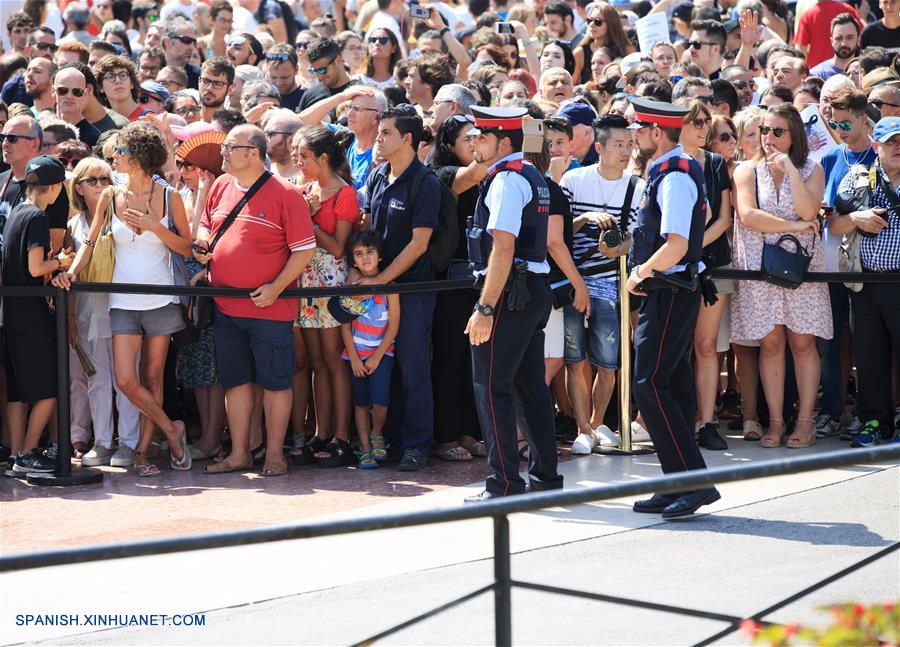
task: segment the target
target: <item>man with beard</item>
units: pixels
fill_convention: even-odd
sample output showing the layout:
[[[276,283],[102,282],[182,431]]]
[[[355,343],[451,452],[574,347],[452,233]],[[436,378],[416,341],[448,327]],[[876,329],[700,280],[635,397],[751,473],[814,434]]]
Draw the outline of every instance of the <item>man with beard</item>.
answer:
[[[272,47],[266,55],[267,64],[266,69],[266,76],[270,83],[274,84],[281,95],[281,106],[294,111],[299,105],[304,89],[297,85],[298,59],[294,46],[284,43],[280,43]]]
[[[202,119],[207,122],[211,121],[213,113],[222,108],[226,98],[231,90],[234,82],[234,68],[226,57],[213,57],[203,63],[199,80],[199,89],[202,106]]]
[[[641,155],[650,160],[646,184],[637,218],[631,257],[632,270],[627,285],[629,292],[646,297],[641,307],[634,338],[635,351],[633,393],[644,419],[664,472],[669,473],[706,468],[705,463],[693,434],[696,404],[691,356],[692,340],[700,307],[701,291],[697,289],[696,271],[703,269],[701,258],[707,206],[703,170],[678,144],[684,117],[689,108],[640,98],[632,98],[636,121],[630,126]],[[714,487],[677,494],[654,494],[651,498],[633,503],[634,512],[661,513],[664,520],[692,515],[699,507],[718,501],[720,495]]]
[[[180,16],[175,16],[168,21],[165,31],[165,36],[163,40],[163,47],[167,64],[184,70],[188,78],[188,88],[198,89],[200,69],[189,62],[197,44],[195,26]]]
[[[821,62],[810,70],[810,75],[826,80],[835,74],[843,74],[851,58],[855,56],[858,50],[860,34],[859,25],[850,13],[842,13],[832,20],[830,28],[830,36],[831,44],[834,54],[830,59]]]
[[[303,125],[300,117],[289,109],[278,109],[265,113],[263,120],[263,129],[266,136],[268,151],[268,156],[273,165],[272,171],[281,178],[290,179],[299,173],[291,158],[291,141],[294,135]]]
[[[30,61],[40,58],[52,60],[56,47],[54,34],[48,27],[39,27],[29,32],[23,55]],[[26,87],[24,74],[18,74],[5,83],[0,91],[0,98],[9,105],[18,102],[31,107],[34,102]]]
[[[254,36],[246,32],[239,32],[226,37],[226,55],[235,67],[242,65],[258,65],[263,56],[263,48],[258,39]]]
[[[77,127],[82,141],[93,147],[102,133],[84,116],[84,107],[94,90],[77,64],[67,64],[58,70],[53,77],[52,92],[56,105],[57,115],[65,121]]]
[[[25,88],[28,95],[33,101],[32,113],[36,116],[43,110],[54,110],[55,102],[51,90],[51,77],[57,70],[57,65],[45,58],[33,58],[24,75]]]

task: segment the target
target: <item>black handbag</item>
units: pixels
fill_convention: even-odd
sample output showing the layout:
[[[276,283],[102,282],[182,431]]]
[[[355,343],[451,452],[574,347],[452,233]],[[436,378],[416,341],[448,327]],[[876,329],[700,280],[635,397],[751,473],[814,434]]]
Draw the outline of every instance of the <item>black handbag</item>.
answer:
[[[812,258],[812,249],[808,252],[795,236],[788,234],[782,236],[774,243],[765,243],[763,249],[761,268],[764,280],[774,285],[788,289],[796,289],[802,284]],[[785,247],[782,243],[793,243],[794,249],[792,251]],[[816,243],[813,239],[813,248]]]

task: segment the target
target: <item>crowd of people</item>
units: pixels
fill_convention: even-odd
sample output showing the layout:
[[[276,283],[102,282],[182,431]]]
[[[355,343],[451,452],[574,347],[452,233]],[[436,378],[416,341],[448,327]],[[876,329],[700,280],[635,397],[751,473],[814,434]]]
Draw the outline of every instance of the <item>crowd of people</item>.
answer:
[[[69,292],[71,438],[74,456],[83,465],[125,467],[142,477],[158,476],[160,455],[177,471],[203,460],[209,475],[259,468],[264,476],[284,475],[293,466],[425,469],[430,458],[458,463],[485,457],[467,326],[479,295],[475,290],[424,291],[351,297],[279,298],[285,289],[423,282],[472,277],[466,239],[491,169],[478,149],[472,107],[520,107],[542,124],[543,146],[525,155],[550,190],[546,250],[555,301],[544,331],[544,377],[554,396],[556,439],[578,456],[620,443],[616,405],[621,347],[619,259],[644,243],[632,235],[655,153],[641,144],[640,130],[655,125],[702,170],[706,198],[702,258],[706,269],[761,270],[766,251],[778,246],[807,258],[809,270],[895,274],[899,282],[804,282],[794,289],[766,281],[714,278],[717,295],[699,309],[689,362],[696,396],[695,437],[705,451],[727,450],[729,432],[767,448],[803,448],[833,436],[860,448],[897,440],[900,425],[900,0],[756,0],[470,1],[408,4],[403,0],[28,0],[8,18],[0,69],[2,286],[65,286],[88,281],[164,286],[205,284],[252,290],[249,297],[215,297],[208,327],[197,316],[210,307],[201,300],[162,294]],[[52,299],[7,296],[2,303],[2,457],[16,473],[55,470],[56,334]],[[635,100],[683,106],[684,117],[636,120]],[[647,443],[649,424],[636,408],[631,438]],[[685,199],[670,181],[659,199]],[[522,434],[518,454],[527,461],[529,446]]]

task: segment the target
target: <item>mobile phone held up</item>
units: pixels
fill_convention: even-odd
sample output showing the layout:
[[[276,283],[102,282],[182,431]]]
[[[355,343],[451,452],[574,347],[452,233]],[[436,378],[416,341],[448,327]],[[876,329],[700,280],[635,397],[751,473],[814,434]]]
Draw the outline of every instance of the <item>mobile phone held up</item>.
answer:
[[[408,4],[409,14],[412,19],[429,19],[431,15],[429,9],[423,7],[417,3],[413,2]]]
[[[508,22],[496,22],[496,32],[500,34],[514,34],[514,28],[512,24]]]

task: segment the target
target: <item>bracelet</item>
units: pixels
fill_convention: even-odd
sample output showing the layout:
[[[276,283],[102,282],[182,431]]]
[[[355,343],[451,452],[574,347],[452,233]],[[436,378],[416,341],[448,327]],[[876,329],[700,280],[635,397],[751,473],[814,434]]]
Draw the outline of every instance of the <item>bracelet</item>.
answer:
[[[95,247],[95,241],[91,241],[90,239],[86,238],[81,241],[83,245],[93,248]]]
[[[440,30],[439,33],[440,38],[443,38],[445,34],[449,33],[451,31],[449,27],[446,26]]]

